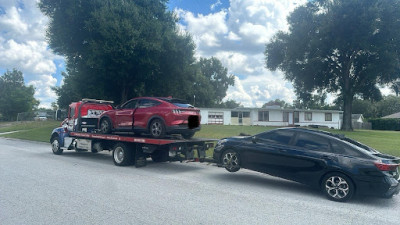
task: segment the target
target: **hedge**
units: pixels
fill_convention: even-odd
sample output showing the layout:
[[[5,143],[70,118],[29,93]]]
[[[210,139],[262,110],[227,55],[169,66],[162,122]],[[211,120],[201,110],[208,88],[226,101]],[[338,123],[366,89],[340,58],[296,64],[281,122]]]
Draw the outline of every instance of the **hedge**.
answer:
[[[389,118],[385,119],[381,118],[379,119],[370,119],[369,122],[371,122],[373,131],[374,130],[392,130],[399,131],[400,129],[400,118]]]

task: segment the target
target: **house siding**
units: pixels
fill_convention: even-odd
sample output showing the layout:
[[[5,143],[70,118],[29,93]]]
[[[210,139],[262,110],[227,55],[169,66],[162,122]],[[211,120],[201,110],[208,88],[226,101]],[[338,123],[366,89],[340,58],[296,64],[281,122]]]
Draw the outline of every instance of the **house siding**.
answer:
[[[209,115],[212,115],[216,113],[223,114],[223,125],[245,125],[268,126],[275,126],[279,127],[290,126],[307,126],[311,125],[326,126],[330,128],[339,129],[341,128],[341,124],[340,115],[341,111],[325,110],[305,110],[279,109],[275,108],[271,109],[259,108],[248,108],[226,109],[200,108],[201,117],[201,124],[213,124],[209,120]],[[259,121],[259,111],[268,111],[268,121]],[[249,113],[249,117],[242,117],[240,122],[239,116],[232,117],[232,112],[237,113],[241,113],[245,112]],[[299,112],[299,122],[294,124],[293,112],[295,111]],[[325,113],[332,113],[332,121],[325,121]],[[312,113],[312,120],[310,121],[305,120],[305,113]],[[283,122],[283,117],[284,113],[288,113],[289,116],[288,121]]]

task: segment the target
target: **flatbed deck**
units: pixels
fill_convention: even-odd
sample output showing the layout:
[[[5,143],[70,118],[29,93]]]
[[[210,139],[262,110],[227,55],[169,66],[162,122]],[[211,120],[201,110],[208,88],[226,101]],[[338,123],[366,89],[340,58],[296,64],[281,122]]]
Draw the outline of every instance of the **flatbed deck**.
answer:
[[[218,141],[218,139],[204,139],[200,138],[184,139],[176,139],[172,137],[167,139],[166,138],[162,139],[157,139],[145,137],[139,137],[117,134],[102,134],[96,133],[74,132],[70,132],[69,135],[71,137],[76,137],[92,139],[98,139],[107,140],[118,141],[136,143],[148,144],[161,145],[165,145],[175,143],[192,143],[209,142]]]

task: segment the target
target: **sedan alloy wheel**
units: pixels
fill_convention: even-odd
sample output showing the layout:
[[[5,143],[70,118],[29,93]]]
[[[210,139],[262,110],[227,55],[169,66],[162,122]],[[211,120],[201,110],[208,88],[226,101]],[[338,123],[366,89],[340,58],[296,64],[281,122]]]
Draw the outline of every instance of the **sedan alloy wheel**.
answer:
[[[328,198],[329,198],[336,201],[345,201],[351,198],[353,194],[354,190],[354,188],[351,182],[346,176],[339,174],[331,174],[327,176],[326,176],[324,180],[323,187]]]
[[[225,168],[230,172],[235,172],[239,170],[240,168],[240,159],[238,153],[232,150],[229,150],[223,153],[222,162]]]

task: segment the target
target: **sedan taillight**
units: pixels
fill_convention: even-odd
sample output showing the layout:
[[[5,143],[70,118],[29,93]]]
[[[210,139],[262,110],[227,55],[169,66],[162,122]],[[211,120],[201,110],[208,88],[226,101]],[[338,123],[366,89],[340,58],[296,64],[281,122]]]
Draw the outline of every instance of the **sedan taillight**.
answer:
[[[374,162],[375,166],[381,171],[396,171],[398,166],[400,165],[398,164],[388,164],[380,162]]]

